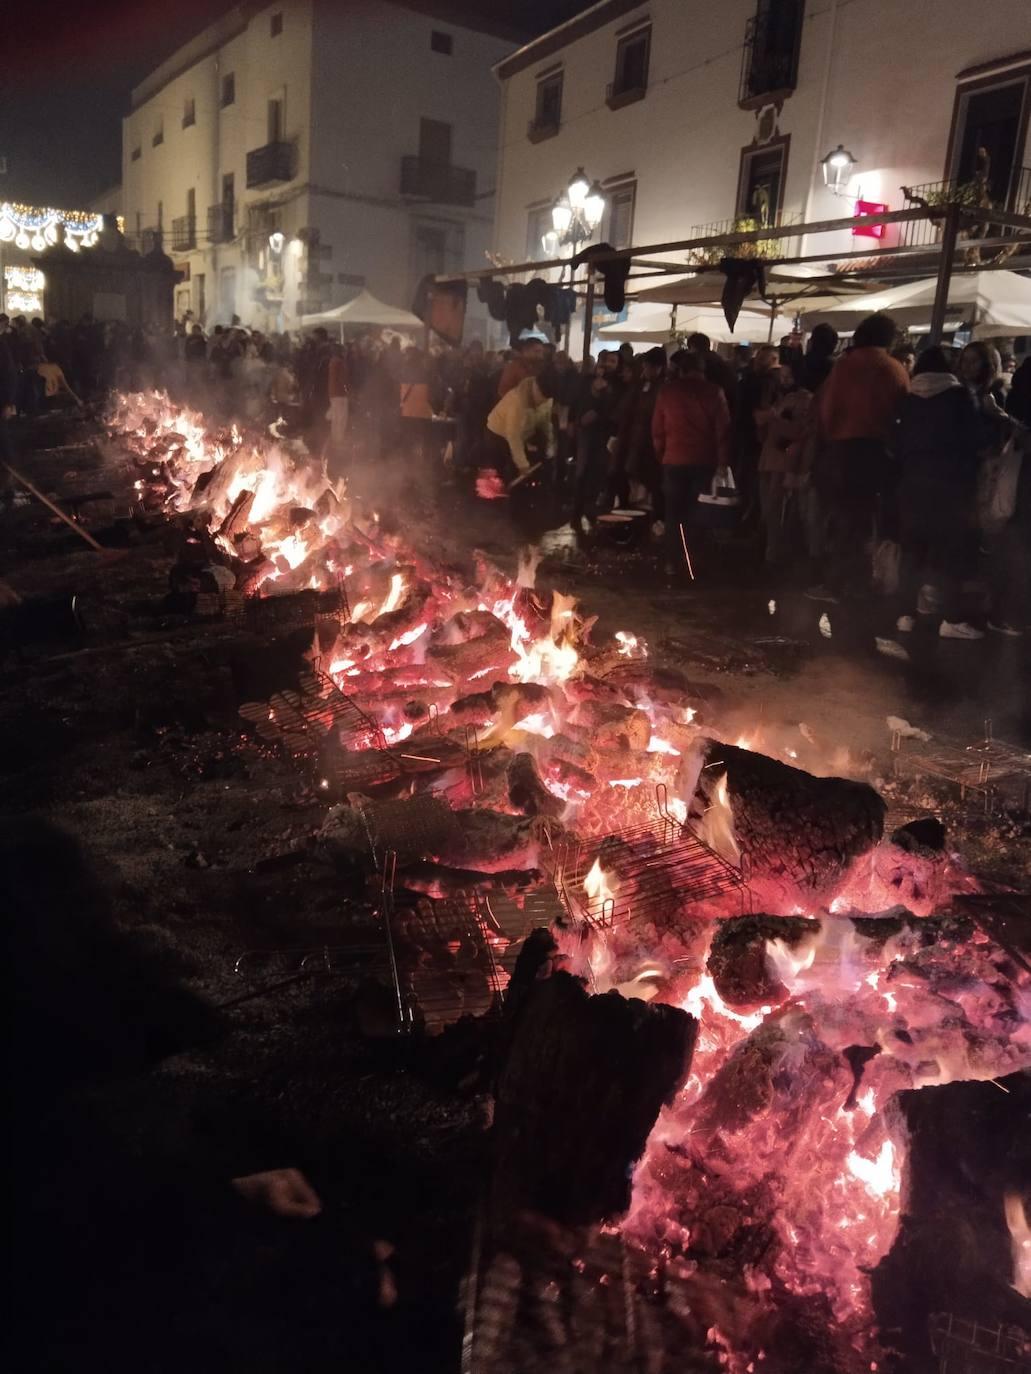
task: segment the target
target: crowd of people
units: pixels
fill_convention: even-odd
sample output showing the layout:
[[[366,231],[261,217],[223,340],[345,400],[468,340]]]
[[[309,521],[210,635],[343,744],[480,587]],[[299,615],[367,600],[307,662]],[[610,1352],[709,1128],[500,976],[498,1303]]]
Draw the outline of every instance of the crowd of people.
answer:
[[[110,390],[156,387],[216,417],[273,426],[278,434],[301,437],[338,472],[352,462],[393,454],[435,476],[494,472],[501,493],[533,476],[578,537],[589,537],[600,518],[613,511],[643,512],[671,579],[685,575],[693,548],[707,548],[713,526],[732,524],[752,541],[778,577],[799,579],[811,598],[833,604],[869,596],[873,580],[899,604],[887,651],[904,652],[897,638],[933,616],[943,637],[976,640],[988,629],[1018,635],[1031,619],[1031,475],[1023,456],[1031,423],[1031,359],[1018,369],[985,342],[915,352],[883,314],[863,320],[846,348],[830,325],[816,325],[803,348],[799,334],[723,357],[704,334],[692,334],[671,355],[661,346],[636,355],[627,343],[581,366],[538,335],[522,337],[506,352],[491,352],[475,341],[463,349],[410,347],[398,336],[372,333],[344,345],[319,328],[301,337],[219,325],[209,335],[189,314],[170,331],[133,329],[84,317],[77,325],[0,317],[0,411],[33,416],[50,407],[88,403]]]

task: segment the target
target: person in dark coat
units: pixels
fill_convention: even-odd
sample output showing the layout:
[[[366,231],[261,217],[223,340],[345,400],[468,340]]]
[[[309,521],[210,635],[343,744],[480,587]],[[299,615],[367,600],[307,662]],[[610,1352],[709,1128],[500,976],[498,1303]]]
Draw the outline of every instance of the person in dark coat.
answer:
[[[596,517],[598,501],[605,482],[608,459],[608,441],[613,432],[613,414],[615,399],[611,382],[600,359],[592,376],[584,379],[574,415],[576,430],[576,472],[573,501],[572,524],[575,531],[583,533],[584,521],[593,524]]]
[[[900,602],[902,610],[896,625],[901,634],[910,632],[916,627],[921,587],[928,583],[939,590],[941,601],[940,635],[945,638],[978,640],[984,633],[965,620],[961,608],[961,580],[971,571],[977,547],[975,520],[978,454],[985,435],[972,396],[951,371],[947,357],[940,347],[925,348],[915,363],[910,393],[902,401],[895,449],[899,468],[899,506],[901,551]]]
[[[647,489],[651,497],[653,521],[661,521],[663,511],[662,472],[656,457],[651,430],[656,398],[666,372],[666,356],[663,347],[655,347],[642,356],[640,381],[623,396],[618,416],[616,468],[629,481],[636,481]]]

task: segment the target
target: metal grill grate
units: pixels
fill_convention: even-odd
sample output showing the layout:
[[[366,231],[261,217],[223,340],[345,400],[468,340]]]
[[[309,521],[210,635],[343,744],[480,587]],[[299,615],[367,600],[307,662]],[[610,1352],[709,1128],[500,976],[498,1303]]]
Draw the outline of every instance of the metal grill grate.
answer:
[[[898,730],[893,732],[891,742],[896,775],[905,772],[918,776],[931,776],[945,781],[958,789],[962,800],[972,797],[980,801],[986,814],[992,813],[1000,799],[1005,798],[1020,802],[1024,810],[1031,809],[1031,753],[993,738],[992,720],[985,720],[983,739],[968,744],[943,741],[925,742],[904,737]]]
[[[738,892],[744,902],[745,882],[741,873],[720,857],[669,812],[665,786],[656,788],[656,815],[650,823],[599,837],[570,840],[542,858],[551,865],[557,887],[571,915],[602,928],[639,920],[653,920],[669,916],[689,905]],[[600,872],[603,886],[590,882]]]
[[[1014,1328],[997,1324],[983,1325],[975,1321],[960,1318],[950,1313],[939,1313],[930,1318],[931,1347],[938,1360],[938,1374],[1031,1374],[1031,1336]]]
[[[260,738],[283,749],[292,756],[317,755],[325,744],[338,744],[350,750],[386,750],[382,732],[375,722],[337,688],[330,678],[319,672],[305,671],[299,676],[299,690],[275,693],[267,702],[247,702],[239,708],[239,715],[254,727]]]
[[[385,866],[390,886],[386,909],[403,1027],[436,1034],[465,1015],[483,1016],[499,1006],[509,976],[496,962],[494,940],[497,926],[481,894],[471,890],[438,901],[425,898],[411,904],[395,905],[392,862],[389,855]]]

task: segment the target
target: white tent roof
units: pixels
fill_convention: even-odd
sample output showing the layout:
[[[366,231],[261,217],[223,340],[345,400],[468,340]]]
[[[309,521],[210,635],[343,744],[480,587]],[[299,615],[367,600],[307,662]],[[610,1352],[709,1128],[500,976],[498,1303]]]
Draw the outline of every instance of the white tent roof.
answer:
[[[811,274],[800,268],[798,274],[770,269],[766,276],[766,293],[773,301],[764,301],[753,290],[746,299],[745,305],[749,311],[768,316],[773,303],[780,315],[788,315],[816,306],[826,309],[835,307],[840,300],[848,299],[848,292],[841,282],[828,279],[824,273]],[[701,268],[685,275],[668,277],[634,292],[632,299],[639,302],[654,302],[687,306],[719,306],[726,278],[719,268]],[[827,289],[821,291],[821,277],[827,284]],[[786,270],[791,264],[778,264]]]
[[[973,323],[975,337],[990,337],[1001,334],[1031,334],[1031,280],[1007,269],[955,273],[950,283],[947,316],[952,322],[960,321]],[[840,304],[832,311],[806,312],[806,328],[823,320],[846,329],[854,328],[859,319],[876,312],[889,313],[900,325],[928,327],[936,290],[936,277],[928,277]]]
[[[384,303],[367,291],[363,290],[349,302],[332,310],[302,316],[301,323],[306,328],[321,326],[386,327],[402,330],[414,330],[424,328],[423,322],[413,313]]]
[[[749,309],[740,311],[733,333],[729,329],[722,309],[715,307],[678,307],[675,328],[677,334],[700,332],[719,342],[766,342],[769,336],[769,315],[763,316]],[[627,321],[608,325],[598,330],[598,337],[607,340],[622,340],[645,343],[664,343],[671,338],[671,307],[665,306],[631,304]]]

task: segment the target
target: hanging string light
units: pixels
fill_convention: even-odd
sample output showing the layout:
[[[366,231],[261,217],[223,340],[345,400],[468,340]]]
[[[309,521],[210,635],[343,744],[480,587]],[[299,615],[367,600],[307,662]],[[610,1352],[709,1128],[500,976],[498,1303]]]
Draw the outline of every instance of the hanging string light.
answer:
[[[3,202],[0,206],[0,243],[12,243],[21,250],[41,252],[58,242],[58,226],[63,227],[68,247],[90,247],[96,244],[103,225],[103,215],[93,212],[34,207],[18,203]]]

